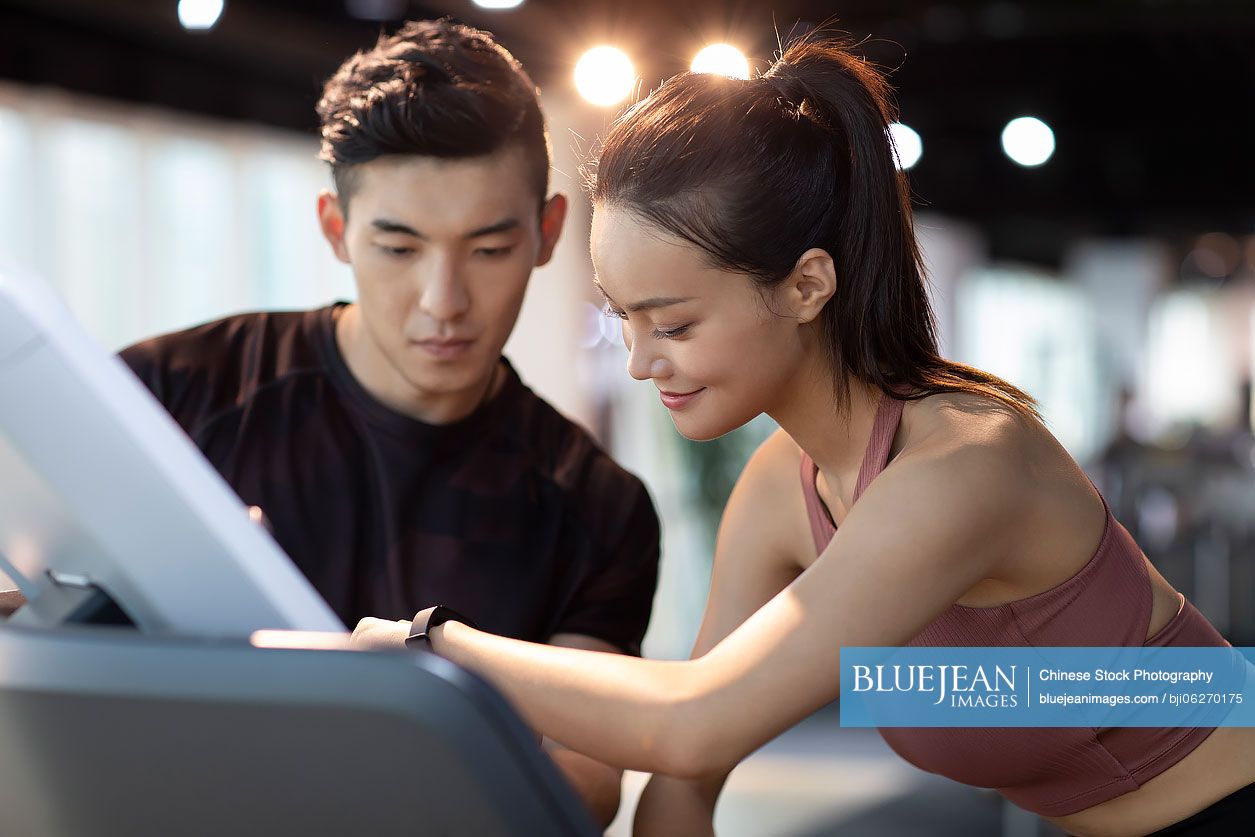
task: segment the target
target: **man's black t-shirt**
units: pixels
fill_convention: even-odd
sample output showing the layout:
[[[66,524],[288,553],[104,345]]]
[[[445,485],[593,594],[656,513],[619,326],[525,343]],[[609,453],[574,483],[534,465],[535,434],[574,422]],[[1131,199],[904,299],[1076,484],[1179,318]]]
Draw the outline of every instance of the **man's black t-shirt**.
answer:
[[[180,424],[245,503],[262,507],[278,542],[350,629],[364,615],[404,620],[423,607],[442,603],[467,615],[487,631],[542,643],[556,633],[589,634],[636,655],[649,618],[657,576],[660,526],[644,485],[610,459],[587,434],[530,391],[505,360],[507,379],[495,395],[465,419],[443,426],[429,425],[389,409],[368,394],[351,374],[336,344],[334,325],[342,303],[313,311],[243,314],[146,341],[123,350],[121,357]]]

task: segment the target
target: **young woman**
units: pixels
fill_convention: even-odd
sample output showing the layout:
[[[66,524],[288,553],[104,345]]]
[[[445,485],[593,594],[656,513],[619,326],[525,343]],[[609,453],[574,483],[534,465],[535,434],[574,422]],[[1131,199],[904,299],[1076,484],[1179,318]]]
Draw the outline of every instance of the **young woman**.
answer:
[[[838,695],[841,646],[944,645],[1226,645],[1224,638],[1152,567],[1074,461],[1039,422],[1032,398],[1003,380],[940,358],[913,229],[906,181],[897,171],[887,131],[892,112],[885,80],[838,41],[822,36],[795,45],[762,77],[744,81],[688,74],[674,78],[626,114],[609,133],[596,173],[592,246],[599,287],[622,324],[632,377],[655,383],[680,432],[692,439],[714,439],[766,411],[782,428],[755,453],[732,494],[720,528],[710,598],[691,662],[663,662],[534,645],[482,633],[459,621],[447,621],[426,633],[432,650],[494,681],[539,732],[601,761],[656,774],[639,803],[637,834],[709,834],[716,795],[739,760]],[[893,749],[922,768],[1001,793],[1077,835],[1228,834],[1255,814],[1255,728],[884,730]],[[354,636],[362,647],[397,647],[411,631],[411,623],[364,619]]]

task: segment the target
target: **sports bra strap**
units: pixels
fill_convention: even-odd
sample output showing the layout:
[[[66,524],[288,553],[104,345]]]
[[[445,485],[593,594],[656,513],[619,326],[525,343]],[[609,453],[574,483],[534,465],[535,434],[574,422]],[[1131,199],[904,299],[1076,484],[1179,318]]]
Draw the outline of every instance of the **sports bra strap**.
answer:
[[[904,402],[887,394],[882,394],[877,409],[871,434],[857,480],[852,502],[856,502],[874,478],[884,471],[903,411]]]
[[[855,503],[874,478],[884,470],[903,411],[904,402],[889,395],[882,395],[877,407],[872,429],[856,483],[853,500]],[[822,550],[835,531],[836,527],[828,510],[819,495],[816,483],[818,467],[804,450],[801,457],[801,478],[808,514],[818,550]]]

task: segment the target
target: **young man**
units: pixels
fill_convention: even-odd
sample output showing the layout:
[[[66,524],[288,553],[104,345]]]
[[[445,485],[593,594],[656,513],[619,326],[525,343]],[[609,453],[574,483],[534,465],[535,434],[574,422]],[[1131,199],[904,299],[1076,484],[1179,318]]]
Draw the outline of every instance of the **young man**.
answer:
[[[322,158],[330,163],[336,190],[318,196],[318,221],[336,256],[353,267],[359,301],[305,312],[242,314],[124,349],[122,356],[247,503],[261,507],[279,543],[350,627],[365,615],[407,618],[432,603],[448,604],[497,634],[566,646],[636,655],[649,618],[657,571],[660,527],[642,483],[616,465],[584,432],[531,392],[500,354],[518,315],[531,269],[549,261],[564,221],[566,198],[548,192],[549,149],[535,88],[521,66],[486,33],[443,21],[412,23],[348,60],[327,83],[317,110],[322,120]],[[620,772],[546,741],[546,748],[603,825],[613,818],[619,799]]]

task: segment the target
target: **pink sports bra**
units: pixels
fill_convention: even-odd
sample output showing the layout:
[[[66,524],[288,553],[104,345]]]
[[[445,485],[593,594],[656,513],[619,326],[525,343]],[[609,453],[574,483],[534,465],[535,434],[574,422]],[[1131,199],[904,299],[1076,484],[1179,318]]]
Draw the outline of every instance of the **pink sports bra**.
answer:
[[[1133,790],[1182,759],[1211,733],[1211,728],[1128,728],[881,728],[882,737],[900,756],[920,768],[972,786],[995,788],[1016,805],[1047,817],[1071,814]],[[1222,646],[1229,644],[1188,600],[1163,628],[1146,640],[1153,599],[1144,555],[1126,529],[1117,522],[1103,499],[1107,516],[1104,532],[1094,556],[1075,575],[1051,589],[1026,598],[991,607],[951,606],[906,645],[913,646]],[[856,485],[854,502],[885,467],[904,407],[901,399],[882,397]],[[803,452],[801,463],[802,485],[816,547],[821,553],[837,530],[816,489],[817,465]]]

